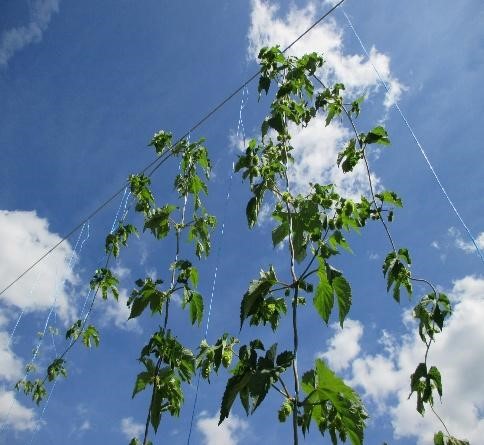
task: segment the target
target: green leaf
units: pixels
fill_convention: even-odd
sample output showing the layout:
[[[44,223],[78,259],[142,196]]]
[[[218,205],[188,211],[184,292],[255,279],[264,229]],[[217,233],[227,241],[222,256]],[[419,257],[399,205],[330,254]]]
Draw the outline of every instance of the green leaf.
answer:
[[[246,388],[251,378],[250,374],[244,374],[242,375],[236,375],[230,378],[227,383],[222,399],[220,411],[220,415],[218,425],[222,423],[224,419],[228,418],[230,413],[231,408],[238,394]]]
[[[82,320],[78,319],[66,332],[66,339],[77,340],[81,332]]]
[[[444,440],[444,434],[441,432],[443,431],[440,431],[434,435],[434,445],[445,445]]]
[[[365,135],[364,139],[364,143],[367,144],[374,144],[389,145],[390,143],[387,132],[382,126],[378,126]]]
[[[338,154],[337,161],[337,165],[341,167],[344,173],[351,172],[354,168],[363,157],[364,153],[363,151],[356,148],[356,141],[353,137],[349,142],[343,151]]]
[[[313,299],[313,303],[315,308],[326,324],[328,324],[330,315],[334,304],[334,297],[333,288],[328,280],[326,263],[323,258],[318,256],[317,259],[319,264],[317,274],[319,278],[319,282],[316,288],[315,295]]]
[[[118,279],[113,275],[110,269],[105,268],[101,268],[96,270],[93,277],[90,282],[91,289],[96,290],[101,290],[102,298],[106,300],[110,292],[116,300],[118,300],[119,294],[117,287],[119,283]]]
[[[399,207],[403,207],[403,203],[401,199],[395,192],[391,191],[385,191],[374,195],[383,202]]]
[[[65,365],[66,361],[61,358],[57,358],[48,366],[47,371],[47,376],[49,381],[53,381],[54,380],[60,375],[64,377],[68,376],[67,375],[67,371],[64,365]]]
[[[128,319],[132,319],[137,317],[141,315],[141,313],[145,310],[149,303],[149,299],[140,297],[132,300],[131,305],[131,309],[130,314]]]
[[[368,417],[358,394],[331,370],[326,365],[323,360],[317,359],[314,369],[304,374],[302,379],[301,388],[308,395],[303,406],[305,414],[307,414],[307,422],[311,420],[315,422],[322,433],[327,429],[334,434],[337,430],[340,436],[348,437],[353,445],[362,445],[366,418]],[[302,427],[304,432],[309,427],[308,423]],[[331,416],[327,415],[327,411],[335,413]]]
[[[153,376],[150,372],[146,371],[138,374],[133,391],[132,396],[134,398],[136,394],[142,391],[147,387],[145,386],[152,384]]]
[[[157,239],[161,239],[167,236],[170,230],[170,216],[172,212],[176,209],[176,206],[170,205],[166,205],[160,208],[150,210],[146,216],[143,230],[149,229],[155,237]]]
[[[172,148],[172,134],[161,130],[159,132],[155,133],[152,139],[148,145],[154,147],[157,154],[160,155],[164,153],[168,149]]]
[[[203,318],[203,308],[204,310],[203,298],[201,294],[197,292],[192,290],[184,289],[184,300],[181,307],[185,307],[188,303],[190,312],[190,318],[192,325],[196,322],[199,326]]]
[[[251,228],[256,224],[258,215],[260,208],[260,200],[255,196],[253,196],[249,201],[246,208],[246,215],[249,227]]]
[[[250,283],[248,291],[245,293],[241,303],[240,317],[241,325],[241,329],[245,319],[249,316],[257,312],[257,306],[263,302],[264,297],[269,293],[271,288],[277,283],[277,279],[274,268],[271,265],[268,272],[261,270],[259,280],[254,280]]]
[[[276,361],[277,366],[281,366],[285,368],[287,368],[292,365],[292,363],[294,359],[294,353],[291,351],[284,351],[277,356]]]
[[[433,366],[429,369],[428,374],[428,378],[432,380],[433,380],[436,389],[440,397],[442,397],[442,384],[441,375],[438,369],[434,366]]]
[[[348,313],[352,303],[351,288],[349,284],[346,279],[342,276],[338,276],[333,279],[332,286],[337,298],[339,313],[339,321],[342,328],[345,319]]]
[[[150,417],[151,423],[156,434],[160,423],[161,417],[161,411],[163,395],[161,390],[155,386],[153,391],[153,397],[151,401],[150,410]]]
[[[89,348],[94,344],[96,347],[99,346],[100,340],[99,334],[97,330],[93,325],[89,325],[84,331],[82,335],[82,341],[85,346]]]
[[[277,228],[273,229],[272,234],[272,238],[273,246],[275,247],[285,239],[289,234],[289,226],[287,222],[282,222],[284,223],[280,224]]]

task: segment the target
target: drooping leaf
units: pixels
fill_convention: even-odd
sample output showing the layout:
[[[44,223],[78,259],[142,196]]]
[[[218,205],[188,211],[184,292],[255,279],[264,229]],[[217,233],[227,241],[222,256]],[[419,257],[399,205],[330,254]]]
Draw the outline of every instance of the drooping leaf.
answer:
[[[223,395],[221,404],[219,421],[218,424],[219,425],[229,416],[231,408],[238,394],[246,388],[250,380],[250,375],[246,373],[245,374],[232,376],[228,381]]]
[[[132,396],[134,398],[136,394],[142,391],[147,387],[145,386],[152,384],[153,376],[150,372],[146,371],[145,371],[138,374],[133,391]]]
[[[328,324],[330,315],[334,304],[334,297],[333,288],[328,279],[327,272],[326,263],[323,258],[318,256],[318,270],[317,275],[319,279],[319,283],[317,285],[313,302],[315,308],[326,324]]]
[[[332,286],[337,298],[339,313],[339,321],[342,328],[343,324],[348,313],[352,303],[351,288],[349,284],[346,279],[342,276],[338,276],[333,279]]]
[[[182,304],[182,308],[189,304],[190,319],[193,326],[196,322],[199,326],[203,318],[203,308],[204,310],[203,298],[201,294],[193,290],[189,290],[185,288],[184,291],[184,299]]]
[[[248,291],[244,295],[241,304],[240,318],[242,327],[244,320],[249,316],[254,314],[257,310],[257,306],[270,291],[271,288],[277,283],[277,279],[274,268],[271,265],[267,272],[263,271],[260,272],[260,277],[258,280],[254,280],[250,283]]]
[[[97,330],[93,325],[88,325],[90,326],[86,327],[82,335],[82,341],[85,346],[89,348],[93,345],[98,346],[99,346],[100,340],[99,334]]]

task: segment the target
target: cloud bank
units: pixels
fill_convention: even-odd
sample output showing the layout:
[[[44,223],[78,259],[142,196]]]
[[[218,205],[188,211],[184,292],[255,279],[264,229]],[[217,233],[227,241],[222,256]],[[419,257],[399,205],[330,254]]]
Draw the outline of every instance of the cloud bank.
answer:
[[[434,433],[444,428],[429,409],[424,417],[420,416],[415,409],[416,403],[415,395],[409,400],[409,378],[425,354],[424,347],[418,335],[418,329],[407,313],[404,320],[407,327],[405,334],[397,339],[387,332],[383,332],[381,340],[383,350],[376,354],[361,353],[360,341],[362,332],[361,325],[356,322],[347,325],[347,331],[338,331],[328,344],[328,350],[322,354],[337,370],[347,369],[345,375],[350,384],[362,390],[366,400],[374,403],[380,416],[389,416],[395,438],[412,438],[419,445],[432,443]],[[484,356],[481,352],[484,341],[484,277],[468,276],[455,281],[449,294],[454,302],[454,311],[445,328],[431,348],[428,361],[429,365],[436,365],[442,373],[444,392],[441,405],[436,397],[435,409],[444,420],[451,434],[459,438],[468,440],[472,443],[479,443],[484,433],[484,381],[481,374],[484,367]],[[346,357],[339,358],[334,354],[335,348],[344,338],[347,342],[346,347],[349,351]],[[354,359],[347,363],[350,356]]]
[[[326,62],[318,76],[328,83],[341,82],[345,84],[347,97],[352,98],[362,95],[373,95],[380,89],[379,80],[371,63],[377,68],[391,90],[384,96],[383,105],[387,108],[393,105],[400,97],[405,88],[392,73],[390,67],[390,58],[375,48],[370,49],[370,61],[358,54],[350,54],[345,51],[343,40],[343,32],[332,18],[328,18],[300,40],[289,50],[289,54],[298,56],[310,52],[322,53]],[[366,169],[360,164],[352,173],[344,174],[336,165],[337,156],[349,139],[353,136],[352,132],[336,119],[326,128],[323,117],[317,116],[304,131],[299,128],[292,128],[295,163],[290,170],[290,180],[292,189],[297,192],[304,193],[308,182],[319,183],[335,183],[341,193],[353,198],[368,194],[368,181]],[[300,8],[292,6],[283,18],[276,3],[262,0],[252,0],[252,7],[250,28],[248,34],[248,58],[255,61],[261,47],[278,44],[282,49],[287,46],[316,20],[320,10],[313,1]],[[374,185],[377,189],[380,182],[377,177],[372,175]]]

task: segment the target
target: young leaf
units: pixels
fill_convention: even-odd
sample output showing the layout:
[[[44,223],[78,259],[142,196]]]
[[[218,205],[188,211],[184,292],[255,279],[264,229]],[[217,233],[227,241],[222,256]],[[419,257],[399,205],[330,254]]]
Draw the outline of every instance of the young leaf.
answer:
[[[82,335],[82,341],[85,346],[89,348],[94,344],[97,348],[100,342],[99,334],[97,330],[93,325],[89,325],[84,331]]]

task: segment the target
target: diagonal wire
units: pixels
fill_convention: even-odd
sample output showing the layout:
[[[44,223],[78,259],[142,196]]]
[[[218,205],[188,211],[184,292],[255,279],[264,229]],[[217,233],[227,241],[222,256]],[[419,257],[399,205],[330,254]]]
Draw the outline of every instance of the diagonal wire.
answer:
[[[434,178],[441,189],[442,193],[465,230],[473,244],[480,259],[484,264],[484,257],[475,239],[460,213],[451,199],[434,168],[426,152],[408,120],[399,105],[397,101],[395,101],[394,106],[398,112],[425,160]],[[373,68],[382,86],[383,86],[387,93],[390,93],[390,89],[371,59],[366,47],[356,30],[352,22],[344,10],[342,12],[346,19],[352,31]]]
[[[196,123],[182,136],[177,140],[164,155],[154,160],[144,167],[141,173],[145,173],[152,169],[147,175],[150,176],[163,164],[171,157],[173,148],[182,140],[201,126],[224,106],[228,102],[247,86],[262,72],[259,70],[231,93],[217,105],[206,114]],[[76,226],[70,231],[57,243],[36,260],[11,282],[0,291],[0,296],[4,293],[23,277],[39,263],[42,261],[64,242],[72,236],[85,223],[95,216],[118,196],[122,193],[126,186],[124,182],[122,187],[86,217]],[[283,53],[287,51],[320,23],[335,11],[346,0],[341,0],[333,6],[317,20],[282,51]]]

